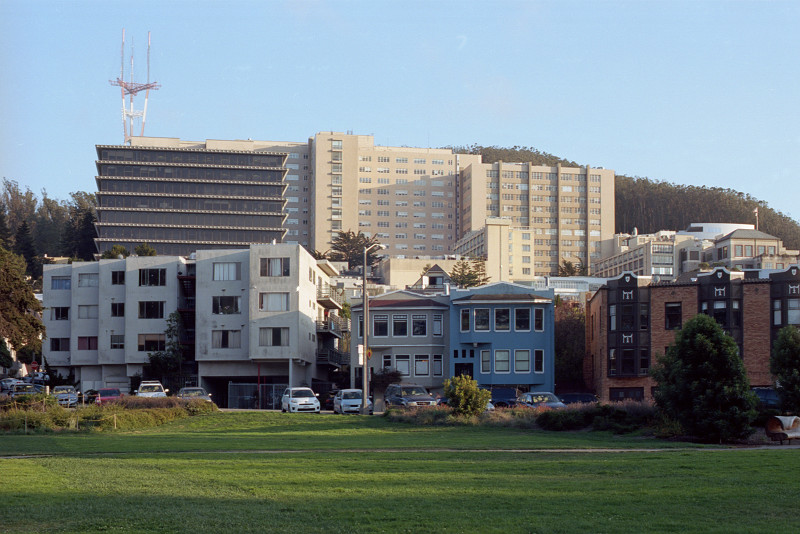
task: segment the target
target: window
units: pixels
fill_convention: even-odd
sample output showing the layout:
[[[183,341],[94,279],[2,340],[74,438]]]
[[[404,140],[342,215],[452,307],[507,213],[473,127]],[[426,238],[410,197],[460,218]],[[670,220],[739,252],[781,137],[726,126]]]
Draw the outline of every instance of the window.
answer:
[[[514,358],[515,366],[515,372],[520,373],[525,373],[530,372],[530,350],[521,350],[515,350],[515,360]]]
[[[470,315],[471,311],[468,309],[462,309],[460,316],[460,330],[463,332],[469,331],[470,327]]]
[[[212,299],[212,314],[240,314],[240,305],[241,297],[237,296],[214,296]]]
[[[781,325],[782,321],[781,312],[781,306],[782,304],[780,300],[773,300],[773,325]]]
[[[164,318],[164,301],[139,301],[139,313],[138,317],[141,319],[160,319]]]
[[[166,269],[139,269],[139,286],[166,286]]]
[[[491,373],[491,354],[489,350],[481,350],[481,373]]]
[[[682,328],[682,303],[678,302],[676,303],[665,303],[665,328],[668,330],[676,330]]]
[[[69,307],[55,307],[51,309],[51,320],[69,320]]]
[[[443,316],[440,314],[434,314],[433,317],[433,336],[443,336]]]
[[[287,292],[273,292],[269,293],[259,293],[259,309],[262,311],[274,312],[281,311],[288,311],[290,304],[290,294]]]
[[[544,308],[534,308],[534,325],[535,331],[544,331]]]
[[[289,328],[277,327],[264,327],[259,329],[259,346],[265,347],[272,346],[289,346]]]
[[[51,344],[50,350],[56,352],[65,351],[69,351],[69,344],[70,338],[50,338],[50,346]]]
[[[427,336],[427,315],[412,315],[412,336]]]
[[[111,285],[125,285],[125,271],[111,271]]]
[[[500,373],[508,373],[510,370],[509,354],[509,350],[504,349],[502,350],[495,350],[495,372]]]
[[[433,355],[433,376],[443,376],[443,357],[440,353],[439,355]]]
[[[397,355],[395,358],[395,367],[398,372],[403,376],[410,376],[410,356],[406,355]]]
[[[787,325],[800,325],[800,299],[787,299]]]
[[[78,305],[78,318],[83,319],[94,319],[98,318],[98,305]]]
[[[530,315],[530,308],[516,308],[514,312],[515,320],[515,331],[530,331],[531,318]]]
[[[400,337],[408,335],[408,315],[394,315],[392,319],[393,323],[393,336],[397,336]]]
[[[260,258],[260,272],[261,276],[275,277],[288,276],[290,275],[290,258]]]
[[[488,331],[490,328],[490,316],[489,309],[480,308],[482,309],[475,309],[474,312],[474,327],[475,331]]]
[[[111,317],[124,317],[125,303],[121,303],[111,302]]]
[[[510,330],[510,310],[507,308],[503,308],[501,309],[495,309],[495,331],[506,331]]]
[[[97,350],[97,342],[98,338],[95,336],[78,336],[78,350]]]
[[[415,376],[430,376],[429,355],[415,355],[415,370],[414,372]]]
[[[544,373],[544,350],[540,349],[534,349],[534,373]]]
[[[212,330],[212,348],[241,348],[241,330]]]
[[[110,335],[110,349],[124,349],[124,335]]]
[[[165,334],[138,334],[138,351],[142,352],[161,351],[165,350]]]
[[[97,273],[80,273],[78,276],[78,287],[98,287],[99,283],[99,277]]]
[[[373,318],[373,330],[372,335],[375,337],[384,337],[388,336],[388,315],[374,315]]]
[[[51,280],[51,289],[56,290],[71,290],[71,277],[57,277],[53,276]]]
[[[609,399],[612,401],[621,401],[628,399],[639,401],[643,400],[644,396],[644,388],[640,387],[630,387],[628,388],[609,388]]]
[[[609,330],[613,331],[616,330],[616,305],[610,305],[609,308]]]
[[[222,281],[241,280],[241,262],[221,262],[219,263],[213,263],[213,281]]]
[[[391,369],[392,367],[392,356],[390,355],[386,355],[386,353],[383,357],[383,368],[386,369]]]

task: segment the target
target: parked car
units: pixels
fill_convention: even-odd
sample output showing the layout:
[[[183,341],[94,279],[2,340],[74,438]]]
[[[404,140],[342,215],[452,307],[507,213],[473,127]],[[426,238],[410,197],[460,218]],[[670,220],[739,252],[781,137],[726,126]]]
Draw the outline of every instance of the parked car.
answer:
[[[162,384],[158,381],[142,381],[139,386],[139,387],[134,393],[136,396],[143,397],[157,398],[166,397],[169,390],[164,388]]]
[[[14,398],[25,395],[33,395],[39,393],[33,384],[25,383],[20,383],[14,385],[10,393],[10,397]]]
[[[339,391],[334,395],[332,411],[335,413],[343,414],[348,413],[359,414],[362,406],[363,393],[361,389],[344,389]],[[373,414],[373,404],[371,400],[367,398],[367,406],[369,410],[369,414]]]
[[[385,392],[385,400],[387,406],[415,407],[422,406],[436,406],[437,400],[428,391],[425,387],[417,384],[393,384],[388,386]]]
[[[591,393],[567,393],[559,395],[558,396],[562,403],[566,404],[581,403],[594,403],[599,401],[598,397]]]
[[[95,403],[98,395],[98,391],[94,389],[90,389],[86,391],[81,395],[79,391],[79,397],[82,404],[91,404]]]
[[[0,392],[5,392],[9,393],[13,390],[13,386],[17,384],[23,384],[23,381],[15,378],[5,378],[0,381]]]
[[[553,393],[547,392],[530,392],[522,395],[517,399],[517,404],[519,405],[537,408],[540,407],[545,407],[557,409],[565,407],[565,404],[560,401]]]
[[[211,394],[207,392],[204,388],[200,387],[185,387],[180,389],[177,395],[178,398],[187,399],[187,400],[196,399],[203,400],[208,402],[212,402],[211,398]]]
[[[78,393],[73,386],[65,385],[61,385],[53,387],[52,394],[56,399],[59,405],[64,406],[69,408],[76,407],[78,403]]]
[[[780,409],[781,404],[780,399],[776,390],[768,387],[753,387],[752,390],[756,395],[758,397],[760,410],[769,409]]]
[[[294,387],[292,388],[286,388],[281,398],[281,408],[282,412],[307,412],[320,413],[320,403],[316,394],[310,388],[304,387]]]
[[[123,395],[119,389],[115,388],[101,388],[97,390],[97,396],[95,400],[95,404],[101,405],[116,401],[120,399]]]
[[[516,403],[517,399],[519,395],[519,391],[515,388],[511,387],[485,386],[479,386],[483,389],[490,391],[492,396],[491,399],[492,404],[497,408],[502,408],[513,407]]]
[[[322,395],[320,400],[321,404],[321,410],[333,410],[333,404],[335,395],[338,393],[339,389],[333,389]]]

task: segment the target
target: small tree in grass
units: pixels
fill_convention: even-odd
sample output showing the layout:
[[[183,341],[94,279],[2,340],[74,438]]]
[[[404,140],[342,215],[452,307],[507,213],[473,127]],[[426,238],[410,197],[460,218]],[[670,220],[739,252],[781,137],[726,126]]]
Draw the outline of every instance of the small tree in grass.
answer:
[[[444,381],[444,393],[448,400],[448,405],[453,408],[456,413],[461,415],[470,416],[476,415],[483,412],[491,398],[491,392],[478,387],[477,381],[466,375],[460,375]]]
[[[780,330],[771,355],[770,364],[770,370],[777,380],[777,391],[784,411],[797,414],[800,410],[800,330],[791,325],[785,327]]]
[[[680,423],[685,431],[703,440],[723,442],[747,437],[752,431],[750,424],[756,415],[755,409],[756,399],[750,390],[743,363],[733,338],[726,334],[717,322],[709,316],[701,314],[688,321],[676,335],[675,344],[669,347],[666,354],[659,359],[651,374],[658,383],[654,401],[664,415]]]

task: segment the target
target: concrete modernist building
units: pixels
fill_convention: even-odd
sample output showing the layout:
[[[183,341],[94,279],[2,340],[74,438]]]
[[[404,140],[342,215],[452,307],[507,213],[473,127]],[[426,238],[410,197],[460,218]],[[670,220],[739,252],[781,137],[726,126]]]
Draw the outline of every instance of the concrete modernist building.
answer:
[[[655,384],[648,374],[657,354],[663,354],[674,341],[675,334],[687,320],[702,312],[714,317],[738,345],[751,386],[772,386],[769,368],[771,348],[781,327],[788,325],[800,325],[800,268],[794,266],[784,271],[767,273],[768,278],[757,278],[759,272],[731,272],[724,268],[682,277],[674,282],[653,283],[650,277],[640,277],[628,272],[610,281],[593,296],[587,307],[587,346],[584,364],[584,375],[587,385],[604,401],[628,398],[651,399]]]
[[[482,230],[490,216],[508,219],[512,228],[531,235],[531,250],[526,253],[510,250],[508,268],[514,270],[529,269],[531,275],[556,274],[561,260],[588,265],[600,257],[600,242],[611,237],[614,231],[614,171],[606,169],[586,167],[536,166],[529,163],[475,163],[464,166],[459,187],[459,217],[462,238],[468,239],[468,233]],[[487,247],[487,254],[491,258],[495,250]],[[503,253],[500,257],[503,262],[507,254]],[[531,263],[523,263],[526,256]],[[484,239],[488,246],[489,239]]]
[[[331,374],[347,363],[347,355],[339,350],[339,340],[350,324],[338,315],[343,299],[328,281],[337,273],[327,261],[316,261],[299,245],[279,244],[275,245],[254,245],[242,250],[201,250],[192,258],[173,256],[137,257],[44,267],[44,321],[50,337],[43,350],[49,365],[65,375],[72,369],[83,390],[111,385],[128,391],[131,377],[141,373],[150,353],[165,349],[167,321],[172,312],[179,311],[184,323],[181,341],[188,347],[187,364],[195,381],[213,392],[218,403],[227,404],[229,382],[305,385],[328,389]]]
[[[161,254],[186,255],[199,249],[246,247],[252,243],[281,242],[286,231],[284,206],[287,183],[296,183],[288,178],[300,175],[288,165],[299,166],[302,156],[307,154],[307,146],[303,144],[210,140],[200,143],[168,138],[132,137],[129,145],[115,146],[97,145],[97,248],[100,253],[118,243],[132,251],[137,245],[147,242]]]

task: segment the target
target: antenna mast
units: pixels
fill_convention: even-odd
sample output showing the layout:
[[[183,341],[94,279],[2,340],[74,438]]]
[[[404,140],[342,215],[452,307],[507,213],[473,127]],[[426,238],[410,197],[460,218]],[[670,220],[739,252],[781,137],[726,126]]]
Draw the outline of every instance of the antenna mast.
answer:
[[[124,81],[125,45],[125,29],[123,28],[122,36],[121,59],[121,65],[120,76],[115,80],[111,80],[109,84],[121,87],[122,107],[122,117],[124,138],[124,142],[128,143],[133,135],[134,120],[141,119],[141,126],[140,135],[143,136],[146,117],[149,93],[150,89],[157,90],[161,85],[155,82],[150,82],[150,47],[151,43],[150,32],[148,32],[147,73],[147,83],[141,83],[134,82],[134,48],[131,44],[130,71],[130,81]],[[145,91],[145,101],[143,110],[139,111],[134,109],[134,98],[140,91]],[[126,109],[126,95],[129,95],[129,107]]]

